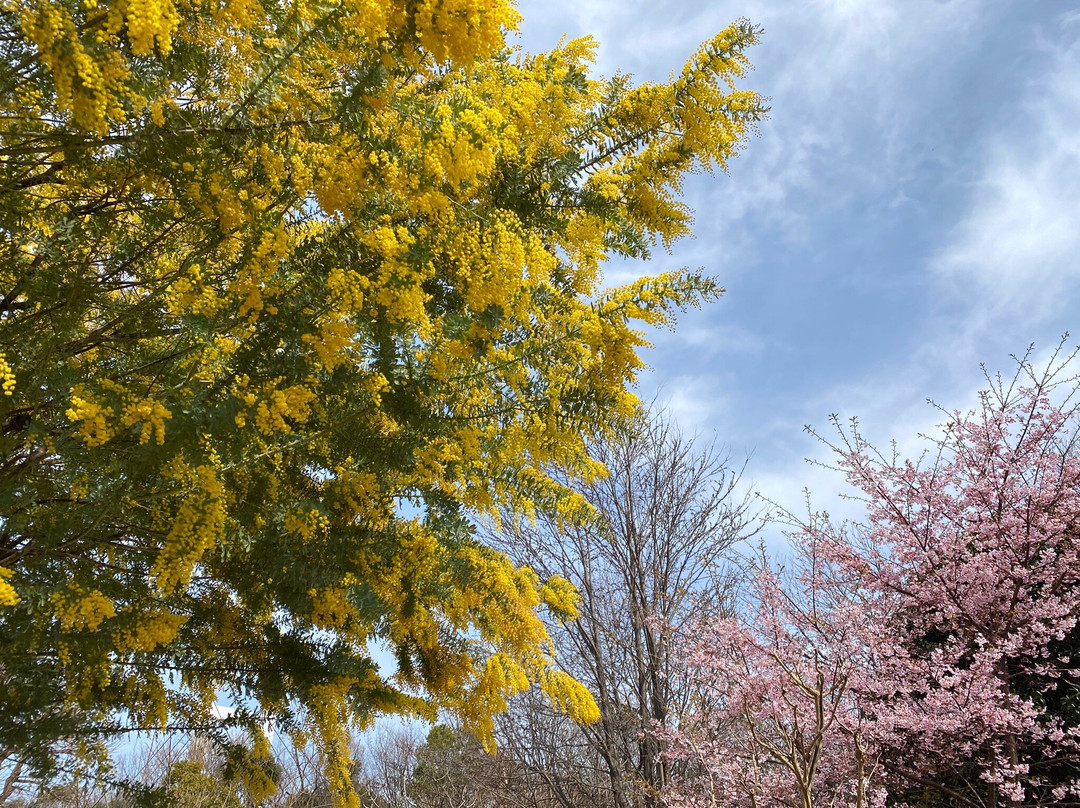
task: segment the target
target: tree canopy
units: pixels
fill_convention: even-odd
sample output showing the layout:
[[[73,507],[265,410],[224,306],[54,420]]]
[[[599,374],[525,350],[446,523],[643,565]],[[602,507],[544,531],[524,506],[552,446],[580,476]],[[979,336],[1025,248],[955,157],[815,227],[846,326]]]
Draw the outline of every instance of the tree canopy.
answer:
[[[311,731],[340,799],[349,800],[345,724],[387,711],[428,716],[449,709],[483,737],[507,696],[537,681],[563,709],[582,720],[596,717],[591,697],[555,666],[539,607],[573,617],[573,589],[558,577],[544,581],[473,538],[465,515],[507,507],[577,518],[587,509],[551,472],[589,477],[601,471],[585,447],[637,407],[632,388],[645,339],[637,324],[667,324],[675,311],[723,291],[701,273],[677,271],[604,290],[600,266],[611,255],[639,257],[689,232],[689,213],[676,196],[685,172],[727,164],[764,110],[760,96],[735,86],[759,31],[742,20],[710,39],[667,84],[591,77],[592,40],[574,40],[532,57],[506,46],[518,14],[505,0],[4,0],[0,4],[0,549],[0,744],[47,770],[58,738],[90,742],[134,728],[213,728],[209,707],[224,692],[245,708],[234,721],[274,715],[282,728]],[[393,648],[398,671],[387,677],[372,660],[373,642]]]

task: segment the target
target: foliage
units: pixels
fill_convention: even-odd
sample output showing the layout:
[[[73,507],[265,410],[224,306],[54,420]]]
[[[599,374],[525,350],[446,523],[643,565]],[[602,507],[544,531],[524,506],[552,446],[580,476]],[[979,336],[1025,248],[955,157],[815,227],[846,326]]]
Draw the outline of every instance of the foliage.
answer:
[[[168,803],[179,808],[243,808],[243,803],[228,781],[206,770],[200,762],[191,760],[183,760],[175,763],[170,769],[163,784]]]
[[[479,802],[470,793],[475,787],[469,777],[470,767],[466,765],[471,753],[474,758],[480,751],[474,739],[459,732],[444,724],[438,724],[429,732],[425,742],[417,751],[415,763],[408,787],[409,797],[415,804],[424,808],[458,808]]]
[[[554,669],[540,605],[572,617],[574,600],[560,579],[544,582],[472,538],[464,512],[543,509],[574,519],[588,509],[549,472],[591,477],[601,471],[585,449],[637,406],[630,391],[646,340],[633,323],[668,324],[675,309],[719,294],[717,284],[697,273],[673,272],[603,292],[599,268],[608,255],[639,256],[688,232],[689,215],[674,196],[685,171],[726,165],[764,110],[757,94],[734,88],[758,31],[741,21],[708,41],[671,83],[634,86],[627,78],[590,79],[591,40],[576,40],[534,57],[507,50],[504,37],[518,19],[508,0],[3,0],[0,4],[0,232],[0,696],[0,747],[19,749],[41,771],[57,738],[75,738],[88,755],[95,740],[136,728],[223,730],[208,711],[219,693],[250,707],[231,720],[252,727],[269,713],[285,731],[310,731],[327,764],[332,792],[350,802],[346,723],[387,711],[426,716],[448,709],[485,738],[505,697],[539,680],[562,708],[580,720],[595,718],[595,705],[580,686]],[[372,643],[393,649],[399,669],[387,678],[372,661]]]

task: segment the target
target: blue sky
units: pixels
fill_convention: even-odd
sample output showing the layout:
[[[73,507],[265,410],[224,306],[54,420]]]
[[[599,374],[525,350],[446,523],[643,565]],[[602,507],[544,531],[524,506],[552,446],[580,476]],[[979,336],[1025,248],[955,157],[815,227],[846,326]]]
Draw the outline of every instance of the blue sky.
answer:
[[[768,97],[773,111],[727,175],[693,177],[684,196],[696,212],[696,238],[656,251],[650,264],[612,268],[611,279],[681,266],[706,267],[728,290],[722,301],[684,316],[674,333],[657,332],[640,392],[647,399],[657,391],[685,429],[715,433],[738,453],[753,452],[749,470],[755,490],[796,509],[804,487],[834,513],[848,508],[834,499],[844,486],[838,474],[807,465],[803,458],[827,456],[802,426],[827,430],[829,413],[858,417],[865,433],[882,444],[895,437],[903,450],[916,451],[916,435],[939,421],[927,398],[950,409],[970,407],[984,381],[980,368],[1012,372],[1010,356],[1035,343],[1037,356],[1047,356],[1067,330],[1080,337],[1080,3],[1051,0],[735,0],[652,2],[636,0],[521,0],[523,47],[532,52],[548,49],[562,36],[594,35],[600,43],[597,73],[628,72],[642,80],[664,80],[705,39],[739,16],[765,27],[763,42],[750,53],[756,68],[744,83]]]

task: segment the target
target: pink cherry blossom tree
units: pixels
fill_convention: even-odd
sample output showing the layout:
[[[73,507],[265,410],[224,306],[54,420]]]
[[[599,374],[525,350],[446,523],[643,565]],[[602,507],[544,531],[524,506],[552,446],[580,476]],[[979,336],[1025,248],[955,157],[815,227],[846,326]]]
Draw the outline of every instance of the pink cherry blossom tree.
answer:
[[[866,719],[856,699],[856,687],[866,669],[865,621],[870,612],[835,586],[831,565],[817,552],[820,544],[811,532],[796,558],[797,571],[787,574],[762,558],[750,569],[747,603],[733,616],[701,620],[689,633],[683,647],[690,677],[699,690],[694,708],[668,737],[670,755],[692,762],[691,774],[677,783],[667,794],[670,806],[727,806],[742,808],[814,808],[819,805],[870,808],[884,803],[875,750],[866,734]]]
[[[863,438],[856,423],[838,429],[837,464],[867,504],[863,523],[838,527],[822,514],[797,524],[798,573],[785,579],[769,564],[757,564],[749,607],[725,619],[702,622],[686,641],[686,658],[702,696],[670,740],[670,753],[696,761],[700,776],[683,780],[668,796],[673,805],[794,806],[901,804],[956,808],[1080,805],[1080,463],[1077,440],[1080,417],[1076,377],[1066,377],[1075,354],[1036,373],[1025,356],[1012,379],[991,378],[974,411],[948,413],[940,434],[917,462],[877,451]]]
[[[855,542],[819,525],[806,530],[829,560],[837,580],[874,608],[877,624],[865,638],[872,675],[862,678],[855,696],[863,711],[875,717],[869,729],[897,793],[929,789],[938,804],[969,806],[1079,804],[1080,792],[1080,465],[1077,449],[1078,410],[1076,378],[1065,378],[1071,357],[1037,374],[1025,359],[1011,380],[992,379],[974,411],[949,413],[943,432],[919,463],[877,453],[861,436],[856,425],[840,430],[839,465],[867,502],[866,521]]]

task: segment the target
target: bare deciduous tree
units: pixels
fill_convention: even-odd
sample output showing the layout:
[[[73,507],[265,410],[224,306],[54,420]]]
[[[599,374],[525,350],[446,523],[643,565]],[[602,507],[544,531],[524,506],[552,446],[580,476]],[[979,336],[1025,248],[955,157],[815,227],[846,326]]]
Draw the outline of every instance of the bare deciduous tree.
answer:
[[[607,805],[617,808],[653,805],[669,774],[649,727],[666,726],[683,708],[690,692],[670,652],[671,636],[679,632],[692,614],[724,609],[724,598],[731,585],[724,562],[724,554],[734,543],[755,533],[757,522],[748,497],[737,494],[742,468],[714,444],[682,435],[670,419],[659,413],[630,424],[619,439],[593,447],[593,455],[607,466],[609,475],[588,485],[566,480],[596,508],[599,518],[591,525],[565,525],[543,514],[532,523],[507,517],[488,537],[520,563],[532,566],[542,577],[560,573],[571,580],[580,592],[579,620],[554,628],[560,664],[593,690],[603,718],[596,726],[577,728],[553,715],[542,720],[536,713],[545,709],[539,700],[524,699],[499,723],[505,753],[547,777],[550,791],[565,808],[587,805]],[[546,734],[526,726],[545,722],[550,726]]]
[[[378,808],[410,808],[416,804],[410,794],[409,786],[417,761],[417,754],[424,741],[424,733],[419,726],[387,722],[356,738],[353,745],[354,779],[358,792],[367,798],[367,803]]]

